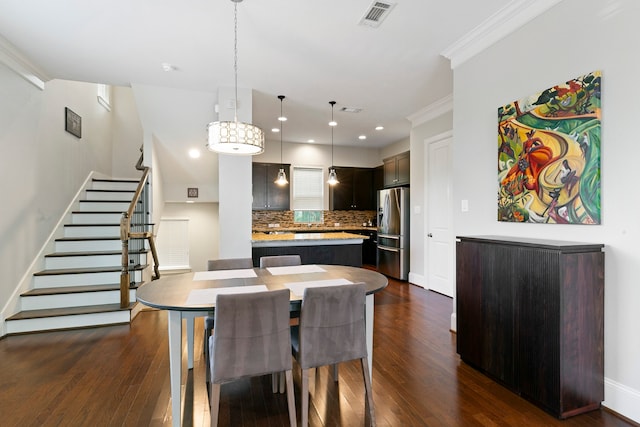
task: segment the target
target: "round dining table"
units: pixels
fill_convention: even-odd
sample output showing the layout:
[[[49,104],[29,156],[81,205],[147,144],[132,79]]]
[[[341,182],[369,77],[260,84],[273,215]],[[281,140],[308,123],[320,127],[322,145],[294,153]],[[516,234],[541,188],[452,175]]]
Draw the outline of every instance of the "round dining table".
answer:
[[[193,368],[193,351],[194,319],[201,316],[212,315],[215,309],[215,296],[219,293],[230,293],[274,290],[286,288],[290,289],[290,311],[299,311],[304,288],[314,286],[331,286],[362,282],[366,285],[366,300],[365,309],[366,335],[370,375],[372,371],[373,349],[373,321],[374,307],[373,294],[385,288],[388,283],[387,277],[373,270],[357,267],[333,265],[302,265],[298,266],[198,272],[192,272],[173,275],[167,275],[143,285],[137,290],[136,297],[139,302],[150,307],[168,311],[168,325],[170,376],[173,426],[179,426],[181,422],[182,406],[181,392],[182,358],[182,320],[186,319],[187,333],[187,361],[188,369]]]

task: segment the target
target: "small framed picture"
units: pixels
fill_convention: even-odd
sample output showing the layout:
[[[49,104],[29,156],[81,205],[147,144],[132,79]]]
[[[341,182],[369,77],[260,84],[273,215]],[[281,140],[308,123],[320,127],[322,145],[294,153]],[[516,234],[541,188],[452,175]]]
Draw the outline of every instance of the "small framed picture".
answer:
[[[82,120],[80,116],[67,107],[65,107],[65,130],[78,138],[81,138],[81,122]]]

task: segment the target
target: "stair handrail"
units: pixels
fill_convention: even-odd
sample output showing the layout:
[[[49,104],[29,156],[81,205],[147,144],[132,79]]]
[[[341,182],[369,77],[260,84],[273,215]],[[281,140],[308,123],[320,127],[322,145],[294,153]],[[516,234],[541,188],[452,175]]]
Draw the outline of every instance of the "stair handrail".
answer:
[[[129,296],[130,283],[129,262],[129,240],[133,238],[148,240],[154,262],[154,276],[152,276],[152,281],[160,278],[158,258],[153,231],[135,232],[131,230],[131,218],[139,201],[145,186],[147,183],[150,172],[150,167],[142,167],[142,154],[136,165],[136,169],[144,171],[139,182],[133,198],[127,211],[122,214],[120,225],[120,238],[122,242],[122,266],[120,282],[120,304],[121,308],[128,308],[130,303]]]

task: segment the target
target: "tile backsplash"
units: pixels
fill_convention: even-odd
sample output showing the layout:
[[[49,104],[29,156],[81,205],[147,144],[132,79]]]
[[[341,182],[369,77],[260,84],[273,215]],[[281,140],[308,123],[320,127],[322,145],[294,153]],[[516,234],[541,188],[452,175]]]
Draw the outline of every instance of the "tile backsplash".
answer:
[[[375,222],[375,211],[372,210],[368,211],[323,211],[323,226],[328,227],[333,227],[335,223],[340,223],[340,227],[361,227],[363,223],[368,223],[368,221]],[[277,211],[255,210],[252,213],[252,222],[253,228],[268,228],[269,224],[279,224],[279,228],[293,228],[306,226],[306,224],[295,224],[293,221],[293,211]]]

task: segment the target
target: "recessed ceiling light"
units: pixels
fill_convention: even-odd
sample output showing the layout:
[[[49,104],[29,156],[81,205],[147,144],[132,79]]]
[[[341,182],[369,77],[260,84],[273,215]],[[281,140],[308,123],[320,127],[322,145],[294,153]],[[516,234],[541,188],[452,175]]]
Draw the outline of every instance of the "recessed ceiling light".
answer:
[[[328,124],[333,127],[337,126],[337,122],[335,121],[330,121]]]
[[[311,143],[315,143],[315,140],[314,139],[310,139],[306,142]]]
[[[199,149],[192,149],[190,150],[189,151],[189,155],[190,157],[196,159],[194,158],[199,158],[201,154]]]
[[[377,126],[376,125],[375,130],[379,131],[384,129],[384,127],[382,126]]]
[[[276,133],[280,132],[280,129],[279,128],[273,128],[270,130],[274,133]]]
[[[365,140],[367,138],[366,135],[360,135],[358,138],[361,140]]]
[[[283,116],[279,116],[281,117],[278,117],[278,120],[283,122],[286,121],[287,121],[287,117]]]

